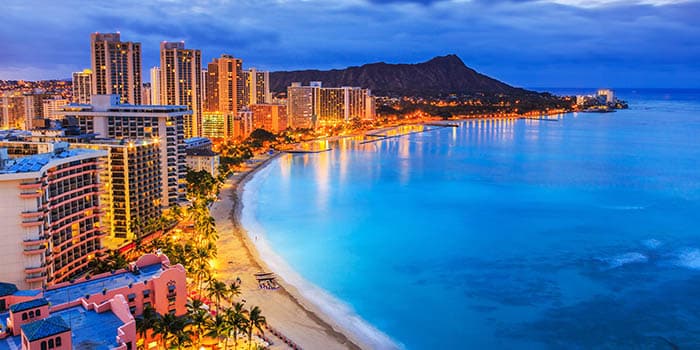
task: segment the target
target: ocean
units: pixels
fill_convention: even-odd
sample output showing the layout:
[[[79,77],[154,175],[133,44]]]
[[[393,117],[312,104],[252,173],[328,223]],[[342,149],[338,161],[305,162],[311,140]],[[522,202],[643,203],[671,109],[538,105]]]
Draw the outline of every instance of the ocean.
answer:
[[[566,114],[553,121],[529,120],[480,120],[460,122],[458,128],[439,128],[364,144],[347,138],[333,144],[330,153],[280,156],[246,184],[242,221],[273,270],[298,287],[326,312],[371,343],[373,348],[548,349],[649,349],[700,348],[700,90],[618,90],[617,96],[628,101],[631,109],[605,114]]]

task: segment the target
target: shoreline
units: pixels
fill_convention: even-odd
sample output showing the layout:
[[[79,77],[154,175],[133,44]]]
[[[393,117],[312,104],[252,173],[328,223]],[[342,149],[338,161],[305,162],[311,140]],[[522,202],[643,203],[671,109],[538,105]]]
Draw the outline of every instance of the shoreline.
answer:
[[[278,276],[277,281],[280,286],[278,290],[265,290],[258,287],[252,274],[271,271],[241,222],[243,205],[242,198],[246,183],[251,180],[256,173],[263,169],[271,162],[284,153],[280,152],[262,161],[249,170],[228,178],[222,188],[219,199],[212,204],[212,212],[220,237],[217,243],[219,250],[216,266],[217,279],[230,283],[240,276],[242,283],[240,299],[245,300],[247,305],[258,305],[271,326],[303,348],[344,349],[367,349],[372,348],[371,344],[366,344],[355,334],[343,326],[305,297],[297,288]],[[271,334],[267,336],[275,342],[270,349],[284,349],[289,347]]]

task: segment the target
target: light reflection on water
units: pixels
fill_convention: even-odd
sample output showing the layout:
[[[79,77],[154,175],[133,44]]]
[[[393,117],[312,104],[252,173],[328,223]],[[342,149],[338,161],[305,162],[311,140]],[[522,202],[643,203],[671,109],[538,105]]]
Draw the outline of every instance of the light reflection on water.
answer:
[[[342,140],[329,152],[307,155],[284,156],[270,165],[273,176],[252,179],[260,182],[256,217],[276,251],[305,277],[353,306],[361,316],[409,348],[501,348],[516,349],[579,348],[670,348],[669,342],[683,348],[699,348],[700,320],[700,235],[700,169],[696,166],[700,156],[700,105],[685,101],[680,107],[684,113],[672,113],[674,104],[667,102],[641,101],[645,107],[606,115],[590,114],[569,115],[556,121],[528,120],[470,120],[455,128],[445,128],[367,143],[360,138]]]

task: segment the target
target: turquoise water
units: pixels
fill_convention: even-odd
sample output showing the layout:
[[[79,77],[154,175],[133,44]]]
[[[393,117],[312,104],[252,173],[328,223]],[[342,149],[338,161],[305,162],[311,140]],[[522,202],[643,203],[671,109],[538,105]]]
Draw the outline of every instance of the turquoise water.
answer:
[[[336,297],[320,296],[315,301],[342,320],[354,312],[393,340],[397,346],[413,349],[440,348],[530,349],[575,348],[700,348],[700,91],[619,91],[631,103],[631,109],[608,114],[568,114],[558,121],[506,120],[464,122],[457,128],[444,128],[362,145],[349,139],[339,142],[331,152],[309,155],[287,155],[277,159],[250,181],[244,195],[243,224],[284,262],[273,266],[279,273],[308,281]],[[374,329],[350,324],[370,337]],[[374,347],[388,347],[387,343],[377,339]]]

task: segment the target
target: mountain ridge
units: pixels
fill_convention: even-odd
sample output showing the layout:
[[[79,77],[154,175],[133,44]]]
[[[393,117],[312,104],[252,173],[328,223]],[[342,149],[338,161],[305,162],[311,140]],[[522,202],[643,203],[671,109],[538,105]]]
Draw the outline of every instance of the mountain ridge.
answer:
[[[271,91],[282,92],[293,82],[300,82],[305,86],[311,81],[321,81],[326,87],[357,86],[371,89],[374,95],[383,96],[417,96],[424,97],[453,94],[462,95],[485,94],[521,95],[535,92],[512,86],[480,73],[469,67],[456,54],[449,54],[444,56],[437,56],[427,61],[414,64],[405,63],[393,64],[382,62],[370,63],[359,66],[351,66],[344,69],[320,70],[279,71],[270,73],[270,79]]]

